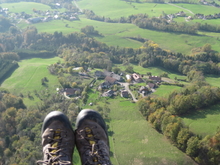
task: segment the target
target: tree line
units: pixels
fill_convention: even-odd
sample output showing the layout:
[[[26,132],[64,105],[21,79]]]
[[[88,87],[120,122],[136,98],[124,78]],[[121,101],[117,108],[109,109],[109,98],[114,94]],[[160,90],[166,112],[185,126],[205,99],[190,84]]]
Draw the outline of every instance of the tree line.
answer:
[[[121,17],[116,19],[112,19],[108,17],[100,16],[96,15],[92,10],[87,9],[83,11],[87,18],[90,19],[104,22],[113,23],[130,23],[134,24],[140,28],[148,29],[153,30],[170,32],[183,33],[197,35],[197,31],[199,30],[211,32],[220,32],[220,26],[218,25],[212,25],[207,23],[203,24],[199,23],[189,24],[185,22],[176,22],[170,21],[170,22],[161,15],[160,17],[151,17],[151,18],[146,14],[139,14],[131,15],[127,17]],[[194,3],[192,2],[188,1],[190,2],[188,3]]]
[[[195,83],[189,86],[183,88],[179,91],[175,91],[170,94],[167,98],[152,98],[150,97],[144,98],[138,101],[138,106],[140,111],[152,125],[157,131],[163,134],[177,147],[191,157],[198,163],[201,165],[215,165],[219,164],[220,156],[219,146],[220,134],[219,128],[213,136],[208,135],[203,138],[190,131],[188,127],[184,125],[183,121],[179,116],[186,113],[192,113],[192,112],[202,108],[214,105],[220,101],[220,88],[216,87],[212,87],[208,85],[204,82],[205,83]]]

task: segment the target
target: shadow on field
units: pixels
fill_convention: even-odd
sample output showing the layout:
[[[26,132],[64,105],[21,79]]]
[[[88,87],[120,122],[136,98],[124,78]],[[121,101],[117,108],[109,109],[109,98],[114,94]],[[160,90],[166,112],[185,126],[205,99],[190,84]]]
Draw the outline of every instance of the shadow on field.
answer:
[[[202,118],[206,118],[208,114],[209,115],[216,115],[220,114],[220,104],[216,105],[215,105],[206,109],[198,110],[190,114],[188,114],[181,117],[186,118],[194,120],[200,119]]]
[[[11,76],[14,71],[19,67],[19,65],[16,67],[14,67],[7,72],[0,80],[0,85],[7,79]]]

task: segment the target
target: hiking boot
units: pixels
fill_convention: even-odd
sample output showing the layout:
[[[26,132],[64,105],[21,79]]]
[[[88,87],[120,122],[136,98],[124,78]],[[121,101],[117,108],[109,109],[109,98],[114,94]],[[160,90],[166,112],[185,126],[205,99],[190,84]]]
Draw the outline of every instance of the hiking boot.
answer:
[[[50,165],[72,165],[72,159],[73,151],[75,144],[74,136],[74,132],[72,128],[68,118],[61,112],[57,111],[53,111],[48,114],[45,118],[43,124],[41,132],[42,134],[43,155],[43,160],[37,161],[37,164]]]
[[[81,111],[77,117],[76,124],[75,138],[76,142],[76,146],[79,152],[80,157],[81,159],[82,165],[111,165],[109,151],[109,142],[106,125],[103,119],[99,113],[93,110],[87,109]]]

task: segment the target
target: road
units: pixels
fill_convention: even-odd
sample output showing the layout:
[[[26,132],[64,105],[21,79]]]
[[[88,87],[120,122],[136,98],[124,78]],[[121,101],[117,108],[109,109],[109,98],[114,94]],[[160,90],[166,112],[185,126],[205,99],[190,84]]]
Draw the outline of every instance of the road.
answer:
[[[83,11],[78,5],[75,0],[73,1],[75,5],[80,11],[80,12],[84,12]]]
[[[171,3],[166,3],[166,4],[174,6],[188,11],[189,12],[194,15],[196,13],[194,13],[190,10],[176,5]]]
[[[134,102],[137,102],[138,101],[131,91],[130,91],[129,87],[129,83],[119,83],[125,87],[125,91],[126,89],[130,94],[131,95]]]

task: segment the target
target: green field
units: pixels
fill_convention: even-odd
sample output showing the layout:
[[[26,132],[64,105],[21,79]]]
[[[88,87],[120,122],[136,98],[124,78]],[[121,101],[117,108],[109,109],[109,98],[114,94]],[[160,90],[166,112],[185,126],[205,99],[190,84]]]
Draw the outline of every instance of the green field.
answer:
[[[166,85],[160,85],[159,88],[156,89],[156,92],[155,92],[151,95],[155,96],[156,95],[157,96],[166,97],[175,90],[178,90],[182,88],[178,86]]]
[[[136,104],[128,102],[118,98],[117,100],[113,100],[109,101],[109,106],[111,110],[110,114],[111,120],[109,124],[110,128],[113,132],[113,136],[110,136],[111,148],[112,152],[116,155],[112,159],[112,163],[116,165],[123,164],[146,165],[150,165],[167,164],[172,165],[176,164],[181,165],[191,165],[195,163],[180,151],[169,143],[169,141],[162,135],[157,133],[150,125],[142,116],[137,109]]]
[[[52,33],[55,31],[63,31],[64,35],[75,31],[79,32],[81,28],[87,25],[91,25],[102,34],[105,36],[103,37],[95,37],[96,39],[109,45],[126,47],[130,47],[137,48],[143,45],[142,43],[128,39],[128,37],[136,37],[140,36],[149,40],[151,40],[159,44],[159,46],[165,49],[177,52],[181,52],[187,54],[189,54],[192,48],[197,47],[201,47],[207,43],[211,44],[213,49],[220,52],[220,46],[219,48],[220,41],[215,39],[211,36],[198,35],[198,36],[192,35],[163,32],[149,30],[145,29],[141,29],[136,26],[132,24],[108,23],[91,20],[84,18],[81,16],[79,21],[69,22],[71,21],[63,21],[59,20],[46,23],[41,23],[35,24],[39,32],[47,32]],[[68,23],[68,27],[64,26]]]
[[[174,5],[187,9],[191,11],[195,14],[199,13],[207,15],[212,14],[219,13],[219,8],[206,5],[196,4],[179,3],[178,3]],[[185,12],[184,9],[183,11]]]
[[[9,89],[10,92],[17,94],[17,95],[21,93],[25,96],[28,92],[32,92],[35,90],[39,91],[44,90],[54,90],[54,92],[59,85],[59,84],[58,80],[56,76],[51,75],[47,69],[47,66],[56,62],[61,59],[57,57],[53,58],[44,59],[34,58],[20,61],[19,64],[19,68],[14,71],[12,75],[1,84],[1,87]],[[33,101],[25,97],[24,100],[25,104],[28,106],[34,104],[34,103],[39,101],[39,99],[35,97]],[[44,78],[45,76],[49,80],[48,85],[49,86],[45,86],[41,85],[41,79]]]
[[[179,165],[192,165],[197,164],[171,144],[162,134],[158,134],[138,111],[136,105],[122,98],[118,97],[115,99],[107,99],[107,105],[111,110],[109,115],[110,119],[106,120],[107,124],[109,127],[108,131],[112,132],[109,136],[110,146],[110,150],[113,155],[111,157],[112,164],[117,165],[123,164],[134,165],[156,165],[160,164]],[[80,165],[80,163],[77,151],[74,155],[74,165]],[[97,102],[97,105],[106,106],[103,101],[101,102]],[[98,95],[89,93],[89,97],[95,97]],[[83,108],[90,108],[95,109],[96,105],[91,107],[86,106]]]
[[[189,128],[191,131],[195,133],[203,136],[208,135],[214,135],[216,132],[218,127],[220,127],[220,119],[219,121],[220,115],[220,104],[216,105],[215,105],[209,108],[203,109],[190,114],[190,115],[181,116],[184,122]]]
[[[87,0],[83,0],[78,2],[77,2],[80,8],[84,9],[88,9],[92,10],[98,15],[107,17],[114,18],[126,17],[133,14],[145,13],[149,15],[150,16],[155,16],[157,17],[161,15],[163,11],[167,14],[176,13],[183,10],[187,13],[188,13],[188,11],[177,7],[171,6],[167,4],[149,3],[132,3],[130,4],[129,2],[116,0],[106,1],[95,0],[91,2],[92,1]]]
[[[220,80],[220,76],[212,75],[207,75],[206,74],[205,79],[210,85],[220,87],[220,82],[219,84]]]
[[[28,14],[34,14],[33,9],[44,11],[48,10],[52,10],[50,6],[39,3],[31,2],[19,2],[17,3],[4,3],[0,5],[0,6],[4,8],[8,8],[9,10],[9,12],[18,13],[24,12]]]
[[[141,43],[127,38],[130,37],[136,37],[140,36],[146,39],[151,40],[159,44],[159,46],[165,49],[177,52],[181,52],[185,54],[190,54],[191,49],[195,47],[201,47],[207,43],[211,44],[213,49],[220,52],[220,46],[219,48],[220,41],[212,37],[218,37],[218,34],[200,32],[198,33],[202,35],[192,35],[173,33],[163,32],[144,29],[141,29],[136,26],[132,24],[110,23],[102,22],[86,19],[84,15],[81,15],[79,21],[75,21],[71,22],[66,20],[55,20],[50,22],[44,23],[33,24],[33,26],[36,26],[39,32],[44,32],[53,33],[56,31],[62,31],[65,35],[76,31],[79,32],[81,28],[87,25],[91,25],[102,34],[105,36],[103,37],[95,37],[96,39],[109,45],[127,47],[139,48],[143,44]],[[127,16],[132,14],[143,13],[153,13],[154,16],[159,16],[163,11],[168,14],[177,12],[183,10],[183,9],[173,6],[166,4],[142,3],[134,3],[136,10],[129,4],[124,1],[113,0],[108,2],[100,1],[96,0],[92,2],[87,0],[83,0],[77,2],[81,8],[86,9],[91,9],[99,15],[108,16],[112,18],[119,18],[122,16]],[[20,12],[23,11],[27,11],[32,12],[34,6],[42,5],[41,10],[46,10],[49,6],[44,5],[30,2],[26,2],[25,5],[17,5],[23,3],[15,3],[3,4],[6,5],[17,6],[14,8],[19,8]],[[31,25],[22,20],[17,26],[23,29]],[[182,6],[191,9],[190,6],[193,4],[176,4],[180,7]],[[210,9],[210,6],[204,6],[199,5],[202,9],[206,11]],[[194,12],[198,12],[200,8],[196,7]],[[214,6],[212,12],[216,12]],[[215,20],[216,24],[219,20]],[[184,18],[177,18],[181,20]],[[213,21],[214,24],[214,20],[209,20]],[[68,27],[65,26],[68,24]]]

